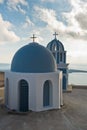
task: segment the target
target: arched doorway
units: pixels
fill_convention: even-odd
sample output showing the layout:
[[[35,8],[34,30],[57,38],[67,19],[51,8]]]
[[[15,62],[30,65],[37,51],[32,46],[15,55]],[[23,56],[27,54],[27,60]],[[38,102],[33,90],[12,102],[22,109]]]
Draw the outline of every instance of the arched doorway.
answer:
[[[29,91],[28,93],[29,89],[28,91],[29,87],[28,89],[28,84],[26,80],[20,80],[19,85],[19,109],[21,112],[25,112],[28,111],[28,107],[29,101],[28,103]]]
[[[51,81],[47,80],[48,81],[45,81],[43,89],[43,105],[44,107],[49,106],[53,105],[52,104],[52,85]]]

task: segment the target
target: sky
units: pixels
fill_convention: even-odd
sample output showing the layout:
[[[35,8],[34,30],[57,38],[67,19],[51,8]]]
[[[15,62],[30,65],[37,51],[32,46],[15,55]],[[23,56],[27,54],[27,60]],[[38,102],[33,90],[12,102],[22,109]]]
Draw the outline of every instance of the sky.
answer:
[[[28,43],[32,42],[32,39],[30,38],[34,33],[37,38],[35,40],[42,45],[46,47],[49,42],[54,39],[54,35],[53,37],[54,32],[58,33],[57,39],[61,41],[63,44],[67,53],[67,62],[71,64],[74,64],[87,65],[87,0],[0,0],[0,63],[11,63],[13,57],[17,50],[21,47],[28,44]]]

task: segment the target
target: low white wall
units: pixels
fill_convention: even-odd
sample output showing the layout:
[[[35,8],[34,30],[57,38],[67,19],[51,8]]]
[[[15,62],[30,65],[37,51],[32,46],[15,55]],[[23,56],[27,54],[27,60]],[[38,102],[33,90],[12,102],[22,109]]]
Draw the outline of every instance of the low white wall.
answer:
[[[29,110],[36,111],[41,111],[51,109],[55,109],[60,108],[62,97],[62,93],[60,84],[61,74],[60,72],[46,73],[22,73],[10,72],[10,71],[5,73],[5,90],[6,88],[6,80],[8,77],[9,85],[9,93],[8,98],[9,96],[9,102],[8,107],[11,109],[19,110],[19,93],[18,89],[19,85],[19,81],[23,79],[27,81],[29,86]],[[52,85],[53,89],[53,102],[52,106],[47,107],[43,107],[43,86],[46,80],[50,80],[51,81],[53,86]]]

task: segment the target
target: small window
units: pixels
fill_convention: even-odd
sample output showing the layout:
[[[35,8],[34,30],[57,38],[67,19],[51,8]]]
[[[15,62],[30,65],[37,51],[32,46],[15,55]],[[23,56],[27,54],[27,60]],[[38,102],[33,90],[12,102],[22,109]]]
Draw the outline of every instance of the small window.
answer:
[[[62,62],[62,53],[60,53],[60,62]]]
[[[52,49],[54,52],[57,51],[57,46],[54,44],[53,43]]]
[[[56,52],[57,50],[57,48],[55,44],[54,49]]]

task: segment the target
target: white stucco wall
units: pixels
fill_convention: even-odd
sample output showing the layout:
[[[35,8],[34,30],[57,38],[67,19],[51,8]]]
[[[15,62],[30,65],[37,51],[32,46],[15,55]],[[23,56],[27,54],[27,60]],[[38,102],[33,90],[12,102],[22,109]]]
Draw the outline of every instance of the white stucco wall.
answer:
[[[9,101],[8,106],[10,109],[19,110],[19,89],[18,91],[19,85],[19,81],[23,79],[27,81],[29,86],[29,110],[36,111],[41,111],[51,109],[56,109],[61,107],[59,106],[63,104],[62,99],[62,86],[60,82],[61,82],[62,75],[61,72],[57,71],[59,72],[47,73],[22,73],[10,72],[10,71],[5,73],[5,91],[6,89],[6,80],[8,77],[9,85],[9,91],[8,95]],[[53,94],[52,105],[47,107],[43,107],[43,86],[46,80],[48,80],[52,82]],[[5,98],[6,100],[6,95]]]

